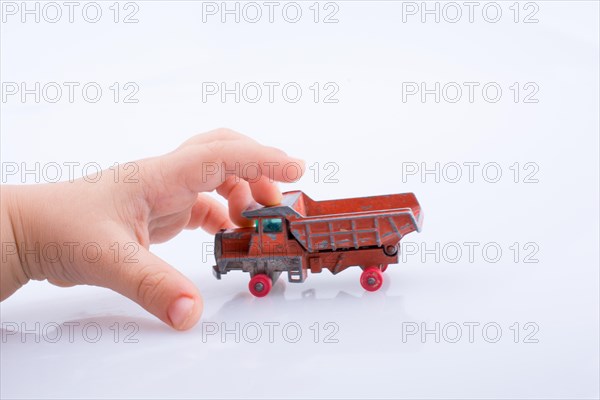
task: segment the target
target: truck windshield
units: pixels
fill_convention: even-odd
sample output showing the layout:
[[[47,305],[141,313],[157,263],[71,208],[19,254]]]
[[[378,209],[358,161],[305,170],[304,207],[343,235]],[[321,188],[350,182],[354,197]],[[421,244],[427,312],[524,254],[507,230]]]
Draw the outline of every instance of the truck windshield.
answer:
[[[278,232],[282,232],[282,219],[280,218],[267,218],[263,219],[263,232],[267,233]]]

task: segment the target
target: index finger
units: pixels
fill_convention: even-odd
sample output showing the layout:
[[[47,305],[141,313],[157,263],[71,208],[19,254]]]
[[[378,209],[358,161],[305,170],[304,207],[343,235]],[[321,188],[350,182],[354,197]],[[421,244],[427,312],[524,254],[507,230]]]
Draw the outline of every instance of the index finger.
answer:
[[[178,182],[195,192],[211,191],[217,188],[232,175],[245,180],[251,184],[255,183],[264,186],[266,178],[273,186],[275,181],[282,182],[296,182],[304,172],[305,166],[303,161],[289,156],[281,150],[273,147],[264,146],[254,141],[241,139],[239,140],[217,140],[204,143],[192,144],[182,147],[167,155],[164,172],[169,182]]]

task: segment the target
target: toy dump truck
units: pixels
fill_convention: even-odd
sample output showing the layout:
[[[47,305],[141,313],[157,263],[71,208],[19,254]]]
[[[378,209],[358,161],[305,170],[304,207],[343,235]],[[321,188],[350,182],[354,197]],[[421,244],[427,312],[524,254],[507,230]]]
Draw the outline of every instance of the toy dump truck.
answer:
[[[215,254],[216,264],[212,270],[217,279],[234,269],[250,273],[249,291],[255,296],[260,297],[267,295],[282,272],[287,272],[288,282],[304,282],[308,271],[319,273],[325,269],[336,274],[351,266],[359,266],[363,270],[360,280],[362,287],[369,291],[377,291],[382,285],[384,272],[389,264],[398,263],[399,241],[407,234],[421,229],[423,215],[416,197],[411,193],[322,201],[315,201],[300,191],[284,192],[282,202],[278,205],[269,207],[253,206],[244,211],[242,216],[255,221],[255,227],[223,230],[215,235]]]

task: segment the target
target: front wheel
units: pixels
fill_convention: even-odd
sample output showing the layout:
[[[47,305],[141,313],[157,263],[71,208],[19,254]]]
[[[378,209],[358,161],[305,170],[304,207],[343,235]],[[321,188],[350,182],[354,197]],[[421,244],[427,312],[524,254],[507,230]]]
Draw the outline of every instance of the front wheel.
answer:
[[[382,287],[383,281],[383,274],[381,270],[377,267],[372,266],[368,267],[362,272],[360,280],[361,286],[366,290],[371,292],[376,291]]]
[[[270,277],[265,274],[257,274],[252,277],[249,283],[249,290],[254,296],[259,297],[263,297],[267,295],[270,291],[272,287],[272,281]]]

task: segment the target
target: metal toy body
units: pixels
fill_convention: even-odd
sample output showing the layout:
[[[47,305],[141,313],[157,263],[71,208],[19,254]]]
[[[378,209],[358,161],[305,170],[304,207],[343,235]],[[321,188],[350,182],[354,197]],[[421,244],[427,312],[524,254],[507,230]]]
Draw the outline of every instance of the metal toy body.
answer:
[[[320,273],[324,268],[336,274],[351,266],[360,266],[363,270],[360,281],[365,290],[374,291],[381,287],[387,266],[398,262],[399,243],[402,237],[413,231],[420,231],[423,217],[417,198],[411,193],[322,201],[314,201],[300,191],[286,192],[280,205],[270,207],[252,206],[242,213],[244,217],[255,220],[255,227],[223,230],[215,235],[215,252],[216,264],[212,270],[217,279],[231,270],[240,270],[252,274],[249,286],[250,292],[257,297],[265,296],[281,273],[287,272],[289,282],[304,282],[308,269],[313,273]]]

